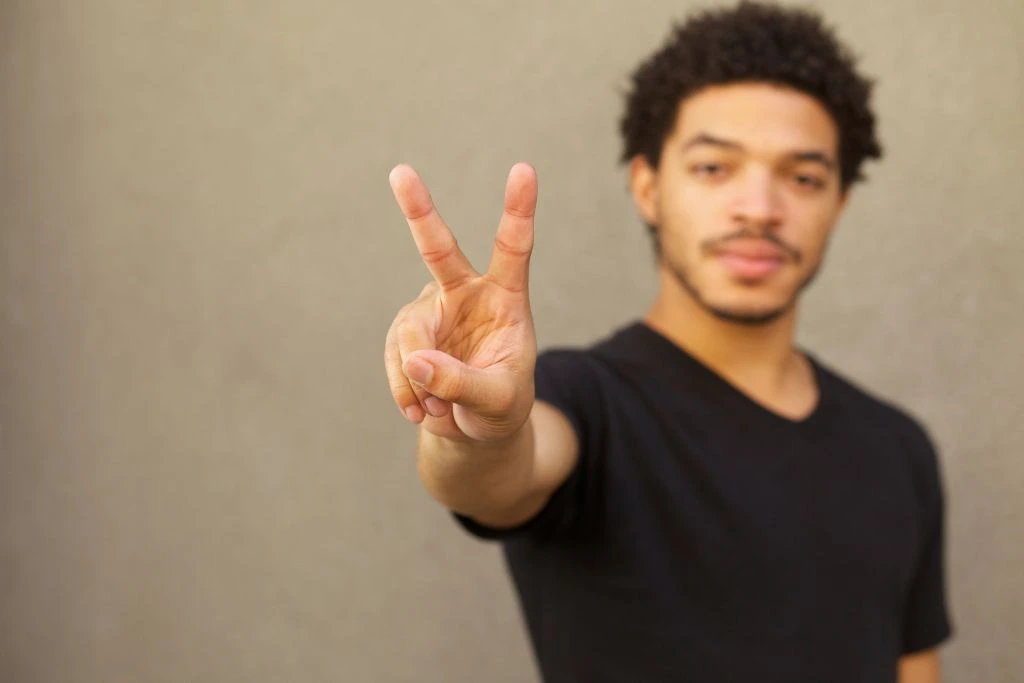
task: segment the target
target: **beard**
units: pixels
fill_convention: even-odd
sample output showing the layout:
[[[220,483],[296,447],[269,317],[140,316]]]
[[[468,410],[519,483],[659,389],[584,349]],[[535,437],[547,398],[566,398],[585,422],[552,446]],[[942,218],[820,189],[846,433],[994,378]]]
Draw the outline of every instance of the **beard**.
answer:
[[[820,271],[821,261],[817,262],[794,290],[786,302],[780,306],[763,311],[750,312],[717,306],[707,301],[689,275],[689,268],[679,261],[670,258],[663,252],[662,258],[674,278],[700,306],[717,318],[723,321],[744,326],[753,327],[768,325],[781,317],[794,307],[801,293],[811,285]],[[745,229],[738,232],[719,239],[706,241],[701,246],[701,253],[705,256],[713,255],[719,246],[731,240],[743,238],[756,238],[771,242],[782,249],[796,265],[803,261],[803,256],[800,251],[782,241],[773,233],[758,234]]]

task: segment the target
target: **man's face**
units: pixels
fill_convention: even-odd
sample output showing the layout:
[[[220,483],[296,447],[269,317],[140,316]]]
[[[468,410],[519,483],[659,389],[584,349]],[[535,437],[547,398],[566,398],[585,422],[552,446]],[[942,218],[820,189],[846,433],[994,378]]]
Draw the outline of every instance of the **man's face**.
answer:
[[[641,156],[631,166],[631,186],[643,219],[657,228],[662,265],[683,290],[719,318],[750,325],[767,323],[787,312],[818,271],[831,231],[847,199],[840,187],[837,127],[828,112],[816,99],[794,90],[756,82],[709,87],[687,98],[680,107],[675,126],[665,142],[658,170],[651,168]]]

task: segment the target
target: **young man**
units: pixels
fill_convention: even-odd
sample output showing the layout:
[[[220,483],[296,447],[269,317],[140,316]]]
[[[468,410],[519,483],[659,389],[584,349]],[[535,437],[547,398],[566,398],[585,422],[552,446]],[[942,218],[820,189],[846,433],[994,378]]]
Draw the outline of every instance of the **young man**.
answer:
[[[418,469],[425,486],[472,534],[502,540],[543,676],[548,681],[775,681],[787,683],[934,683],[940,679],[936,647],[951,634],[944,597],[943,493],[935,451],[922,427],[904,412],[862,391],[793,345],[798,299],[821,265],[826,245],[866,159],[881,157],[869,104],[870,83],[855,72],[852,58],[817,17],[803,10],[745,4],[692,17],[635,73],[622,126],[633,198],[658,250],[659,294],[643,320],[626,325],[590,348],[553,350],[538,356],[527,293],[537,187],[534,171],[523,163],[512,168],[490,267],[481,275],[468,264],[415,172],[405,165],[392,171],[391,185],[434,282],[398,314],[387,338],[386,369],[397,405],[419,427]]]

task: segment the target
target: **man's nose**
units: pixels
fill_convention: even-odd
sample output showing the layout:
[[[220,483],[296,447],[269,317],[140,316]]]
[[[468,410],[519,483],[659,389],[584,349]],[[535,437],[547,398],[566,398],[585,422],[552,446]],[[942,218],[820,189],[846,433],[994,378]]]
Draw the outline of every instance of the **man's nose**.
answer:
[[[734,221],[743,225],[763,229],[776,229],[782,222],[782,202],[776,178],[770,172],[752,169],[744,174],[737,186],[737,193],[731,206]]]

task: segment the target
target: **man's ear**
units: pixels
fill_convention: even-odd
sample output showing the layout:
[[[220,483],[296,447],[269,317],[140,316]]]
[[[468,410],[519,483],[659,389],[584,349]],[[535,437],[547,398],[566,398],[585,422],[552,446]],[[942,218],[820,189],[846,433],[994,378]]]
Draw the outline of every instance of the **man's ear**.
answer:
[[[841,191],[835,216],[835,218],[832,223],[832,232],[837,227],[844,212],[849,203],[852,190],[849,186]]]
[[[631,160],[629,170],[629,181],[632,197],[639,213],[644,222],[649,225],[658,225],[660,221],[658,206],[657,172],[649,163],[644,155],[638,154]]]
[[[841,214],[845,211],[852,193],[852,188],[848,187],[844,190],[843,189],[840,196],[838,213]]]

